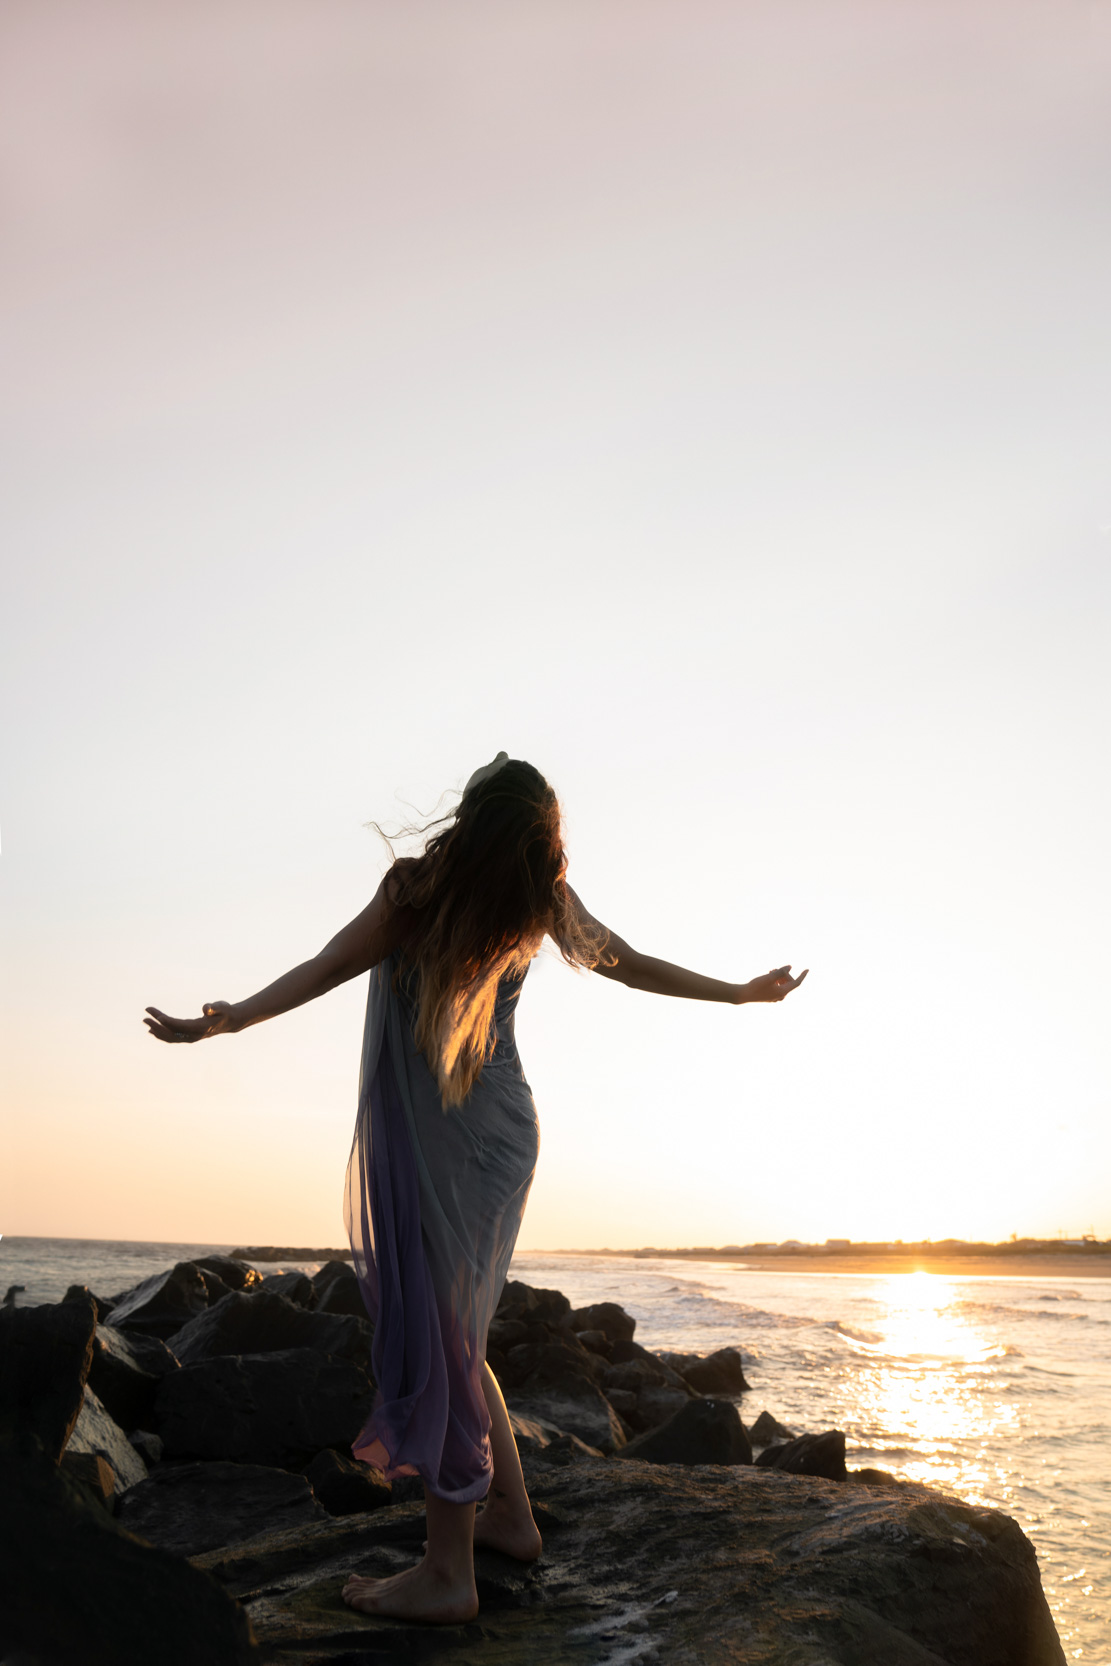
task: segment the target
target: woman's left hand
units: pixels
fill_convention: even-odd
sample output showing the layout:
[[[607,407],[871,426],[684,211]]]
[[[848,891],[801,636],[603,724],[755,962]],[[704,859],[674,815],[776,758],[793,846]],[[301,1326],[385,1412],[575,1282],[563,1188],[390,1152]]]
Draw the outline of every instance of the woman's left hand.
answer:
[[[792,977],[790,964],[773,970],[742,985],[738,1004],[753,1002],[777,1002],[782,1000],[806,979],[808,969],[803,970],[797,977]]]
[[[231,1005],[223,1000],[204,1004],[202,1017],[190,1019],[172,1018],[153,1006],[146,1009],[148,1016],[143,1020],[152,1036],[167,1043],[190,1043],[209,1038],[221,1033],[234,1033]]]

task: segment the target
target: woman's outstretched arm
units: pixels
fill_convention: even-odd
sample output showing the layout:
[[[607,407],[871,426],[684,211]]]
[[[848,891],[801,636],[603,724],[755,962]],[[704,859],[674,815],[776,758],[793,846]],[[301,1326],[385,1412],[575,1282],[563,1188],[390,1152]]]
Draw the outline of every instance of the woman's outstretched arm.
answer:
[[[604,958],[593,968],[599,975],[618,981],[633,989],[675,997],[735,1004],[754,1002],[778,1002],[800,985],[807,975],[807,969],[794,978],[788,964],[744,983],[731,983],[701,975],[666,961],[641,954],[596,920],[572,891],[571,896],[585,921],[601,929],[606,935]]]
[[[144,1020],[152,1036],[169,1043],[193,1042],[223,1033],[233,1033],[307,1003],[368,970],[403,944],[411,922],[407,911],[395,909],[388,903],[381,886],[369,905],[336,935],[315,957],[297,966],[254,995],[233,1005],[223,1001],[205,1002],[202,1018],[176,1019],[151,1006]]]

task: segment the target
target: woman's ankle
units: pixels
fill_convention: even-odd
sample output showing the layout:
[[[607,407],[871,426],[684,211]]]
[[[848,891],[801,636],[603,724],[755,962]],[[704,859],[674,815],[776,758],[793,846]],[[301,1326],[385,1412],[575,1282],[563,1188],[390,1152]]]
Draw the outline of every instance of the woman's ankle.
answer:
[[[483,1514],[492,1515],[511,1521],[533,1521],[531,1506],[527,1494],[515,1495],[495,1492],[492,1488],[483,1505]]]

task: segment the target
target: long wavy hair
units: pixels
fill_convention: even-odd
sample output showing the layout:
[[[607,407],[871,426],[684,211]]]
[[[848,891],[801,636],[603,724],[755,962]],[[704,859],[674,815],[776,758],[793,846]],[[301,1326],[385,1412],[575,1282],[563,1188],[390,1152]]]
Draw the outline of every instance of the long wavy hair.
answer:
[[[547,934],[571,966],[594,967],[604,955],[605,934],[576,911],[568,894],[560,806],[553,790],[538,770],[525,761],[511,759],[467,788],[451,818],[428,838],[421,856],[396,858],[384,881],[388,901],[412,914],[413,926],[398,973],[415,980],[416,1039],[437,1080],[445,1110],[465,1102],[492,1050],[494,1009],[499,981],[508,974],[522,974]]]

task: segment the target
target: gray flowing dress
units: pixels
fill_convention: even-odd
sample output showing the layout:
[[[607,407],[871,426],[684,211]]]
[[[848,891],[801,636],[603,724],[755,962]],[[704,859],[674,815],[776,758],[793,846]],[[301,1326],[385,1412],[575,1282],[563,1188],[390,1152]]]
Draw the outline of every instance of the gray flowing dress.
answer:
[[[415,1042],[413,997],[392,956],[371,971],[363,1044],[358,1113],[346,1183],[345,1218],[364,1301],[376,1326],[372,1354],[377,1396],[370,1419],[352,1448],[356,1456],[384,1470],[387,1476],[419,1475],[434,1495],[463,1504],[484,1497],[492,1477],[488,1413],[481,1383],[488,1327],[502,1291],[536,1164],[539,1140],[536,1109],[515,1048],[514,1013],[525,975],[506,976],[499,985],[495,1009],[493,1050],[464,1105],[445,1112],[435,1078]]]

